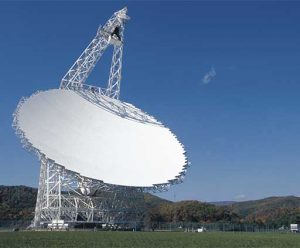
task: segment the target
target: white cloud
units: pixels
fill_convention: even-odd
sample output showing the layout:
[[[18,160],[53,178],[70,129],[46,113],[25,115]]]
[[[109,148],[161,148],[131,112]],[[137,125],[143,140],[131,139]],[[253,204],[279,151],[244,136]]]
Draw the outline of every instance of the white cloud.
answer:
[[[216,71],[214,67],[211,67],[209,71],[203,76],[202,80],[202,84],[209,84],[216,76]]]

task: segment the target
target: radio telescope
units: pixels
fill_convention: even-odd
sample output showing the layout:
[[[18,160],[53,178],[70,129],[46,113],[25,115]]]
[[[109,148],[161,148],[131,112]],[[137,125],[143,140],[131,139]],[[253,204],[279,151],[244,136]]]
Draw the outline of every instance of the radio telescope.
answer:
[[[105,25],[99,28],[95,37],[69,70],[63,78],[59,88],[36,92],[28,98],[21,99],[14,114],[13,126],[25,147],[36,154],[41,162],[40,176],[34,222],[34,227],[39,227],[44,223],[49,223],[55,220],[63,220],[68,223],[88,222],[99,223],[120,223],[128,219],[129,209],[134,208],[132,198],[143,192],[154,192],[167,190],[170,185],[182,182],[188,165],[183,145],[179,142],[174,134],[166,127],[152,116],[130,104],[119,100],[121,79],[124,24],[129,18],[127,14],[127,7],[115,12]],[[85,83],[89,75],[104,52],[109,46],[113,46],[113,54],[108,83],[105,89],[89,85]]]

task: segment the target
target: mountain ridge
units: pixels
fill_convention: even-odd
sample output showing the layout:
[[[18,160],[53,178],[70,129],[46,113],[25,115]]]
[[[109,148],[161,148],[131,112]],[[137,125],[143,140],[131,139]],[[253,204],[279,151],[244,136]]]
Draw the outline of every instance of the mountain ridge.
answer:
[[[262,225],[277,225],[275,226],[287,225],[291,223],[300,223],[300,197],[294,196],[277,196],[267,197],[262,199],[239,202],[228,201],[216,202],[203,202],[195,200],[173,202],[145,192],[142,202],[144,201],[146,214],[150,222],[170,222],[174,221],[191,222],[212,223],[216,222],[247,223],[252,223]],[[22,185],[16,186],[8,186],[0,185],[0,221],[5,220],[31,220],[33,219],[37,193],[37,189],[35,188]]]

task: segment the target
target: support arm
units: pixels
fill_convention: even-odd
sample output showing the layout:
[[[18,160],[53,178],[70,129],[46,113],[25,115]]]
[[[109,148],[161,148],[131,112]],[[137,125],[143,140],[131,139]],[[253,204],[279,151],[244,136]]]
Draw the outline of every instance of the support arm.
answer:
[[[111,44],[112,37],[110,36],[117,26],[121,28],[121,35],[124,28],[124,21],[130,18],[126,14],[128,8],[123,8],[121,11],[115,12],[102,28],[99,28],[97,33],[95,37],[92,41],[62,79],[60,86],[60,88],[65,89],[72,89],[80,87],[86,80],[89,75],[104,52],[107,47]],[[122,46],[122,39],[118,46]]]

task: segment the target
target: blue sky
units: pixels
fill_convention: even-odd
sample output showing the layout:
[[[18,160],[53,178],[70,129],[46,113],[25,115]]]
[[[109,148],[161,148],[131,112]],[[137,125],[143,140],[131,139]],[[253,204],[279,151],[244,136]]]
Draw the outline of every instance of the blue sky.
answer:
[[[194,199],[207,201],[256,199],[273,195],[300,195],[299,183],[300,155],[300,79],[300,2],[294,1],[231,1],[134,2],[59,1],[51,2],[0,2],[0,49],[1,86],[0,95],[0,184],[9,185],[23,184],[37,187],[39,170],[38,158],[23,149],[11,126],[13,112],[21,96],[28,96],[38,90],[57,88],[62,77],[94,36],[99,24],[103,24],[115,11],[127,6],[131,21],[126,25],[121,98],[132,103],[157,117],[174,131],[185,146],[192,165],[183,184],[172,187],[170,191],[159,195],[173,200]],[[110,63],[111,51],[107,51],[89,79],[88,83],[105,87]]]

